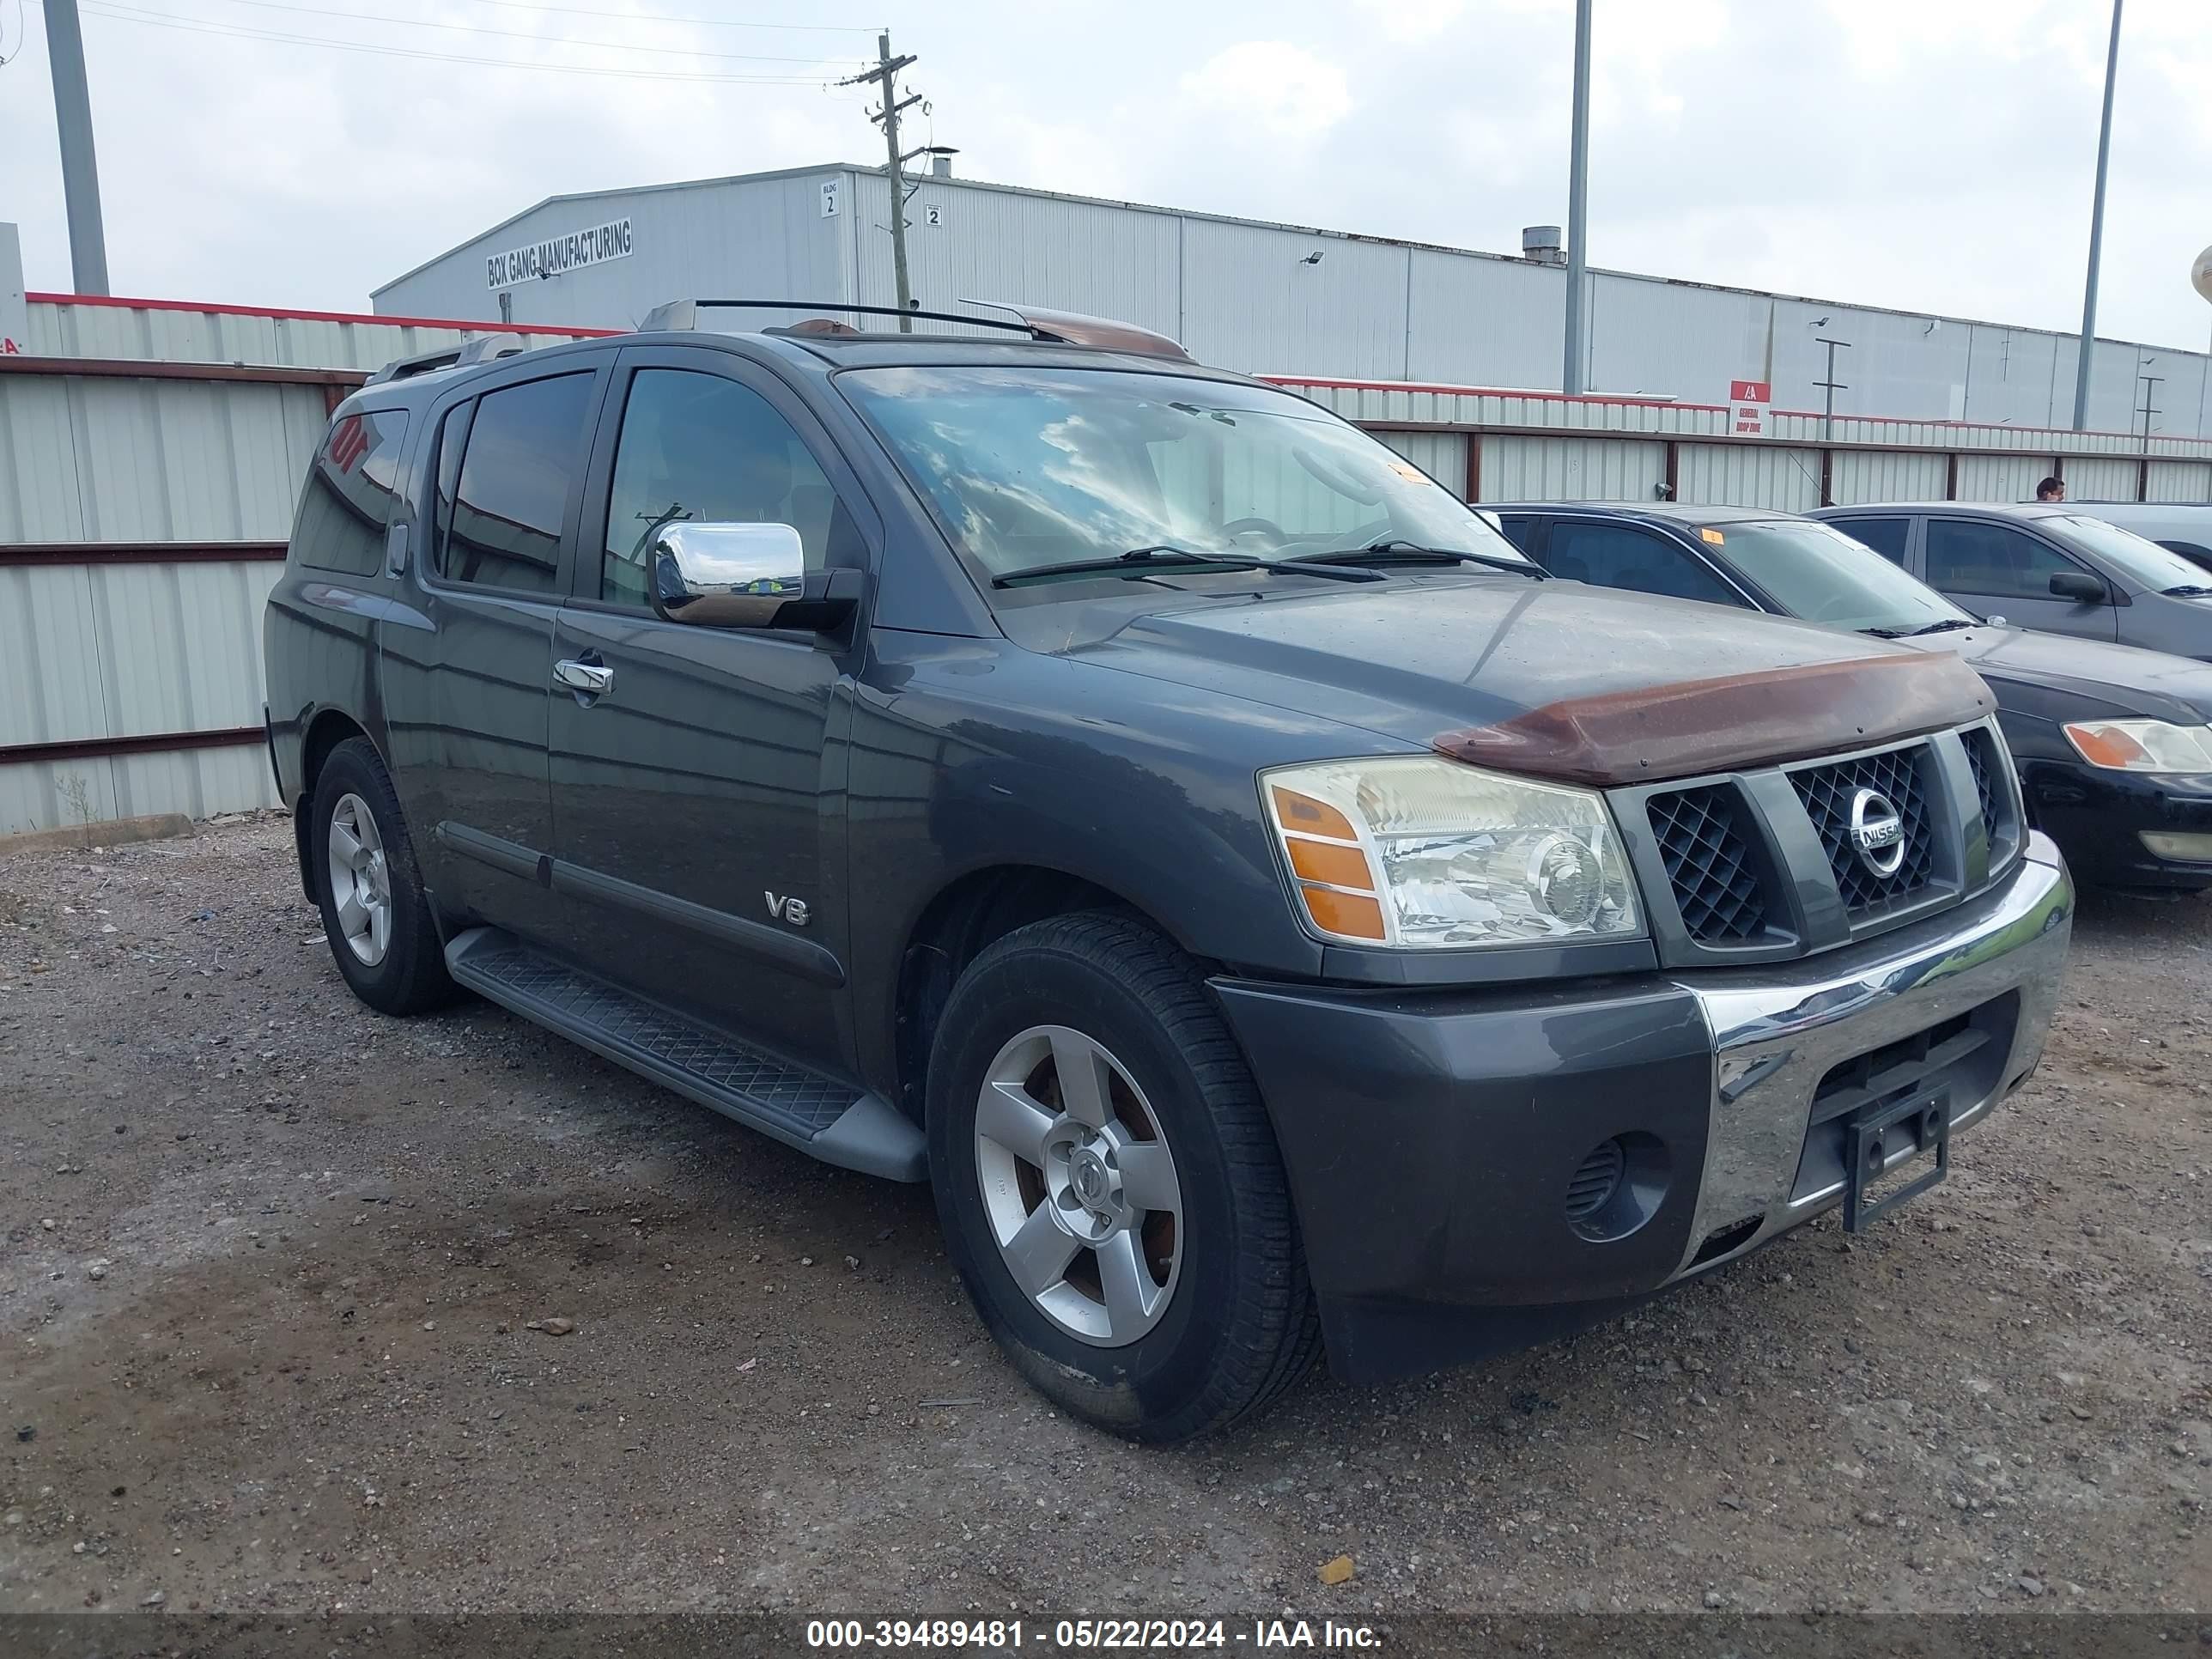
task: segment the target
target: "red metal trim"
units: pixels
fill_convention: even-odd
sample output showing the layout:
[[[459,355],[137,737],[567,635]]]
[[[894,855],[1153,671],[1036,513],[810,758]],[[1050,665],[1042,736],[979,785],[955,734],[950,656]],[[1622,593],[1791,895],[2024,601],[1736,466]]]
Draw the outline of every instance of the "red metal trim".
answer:
[[[11,355],[0,356],[0,373],[34,375],[225,381],[258,384],[296,384],[350,389],[364,384],[368,377],[362,371],[155,360],[57,357]]]
[[[1680,482],[1680,439],[1671,438],[1666,441],[1664,448],[1664,483],[1667,501],[1672,501],[1678,499]]]
[[[1944,500],[1948,501],[1957,501],[1960,466],[1960,457],[1959,452],[1954,451],[1946,454],[1947,470]]]
[[[1808,448],[1893,454],[1903,453],[1945,453],[1933,446],[1909,446],[1868,441],[1838,440],[1823,445],[1819,440],[1739,435],[1732,433],[1680,433],[1507,423],[1355,420],[1351,423],[1369,432],[1483,433],[1487,434],[1574,439],[1604,439],[1641,443]],[[2050,452],[1974,447],[1957,453],[1972,456],[2014,459],[2032,458],[2040,464],[2051,461]],[[2076,459],[2116,459],[2088,455]],[[2132,453],[2117,459],[2137,459]]]
[[[261,726],[245,727],[70,740],[52,743],[0,745],[0,765],[33,763],[261,744],[267,735]]]
[[[1336,389],[1370,390],[1522,398],[1528,400],[1728,412],[1728,406],[1620,395],[1575,395],[1529,389],[1477,386],[1436,383],[1331,378],[1267,373],[1252,377],[1266,383],[1288,386],[1316,386]]]
[[[1835,506],[1832,490],[1834,453],[1832,447],[1823,447],[1820,452],[1819,486],[1822,507]]]
[[[47,292],[27,292],[26,302],[77,305],[268,318],[281,319],[451,329],[473,331],[545,334],[581,338],[611,337],[628,331],[522,323],[439,319],[268,307],[220,303],[76,295]]]
[[[1465,500],[1471,505],[1480,502],[1481,489],[1481,451],[1482,434],[1477,430],[1465,433],[1466,453],[1465,482]]]
[[[106,564],[283,562],[288,553],[285,542],[168,542],[55,543],[0,544],[0,566],[48,566],[68,567]]]

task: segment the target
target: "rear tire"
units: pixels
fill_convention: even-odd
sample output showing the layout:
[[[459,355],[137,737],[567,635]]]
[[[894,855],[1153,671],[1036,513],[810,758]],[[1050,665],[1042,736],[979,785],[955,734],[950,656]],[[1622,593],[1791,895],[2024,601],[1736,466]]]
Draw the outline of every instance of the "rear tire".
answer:
[[[313,889],[336,963],[355,995],[373,1008],[391,1015],[408,1015],[445,1006],[459,994],[446,970],[441,942],[395,793],[377,751],[366,738],[356,738],[338,744],[328,756],[317,779],[307,830]]]
[[[991,1334],[1026,1380],[1074,1417],[1129,1438],[1165,1443],[1219,1430],[1269,1403],[1308,1369],[1321,1349],[1319,1326],[1279,1147],[1248,1068],[1192,961],[1148,927],[1123,916],[1089,912],[1038,922],[994,941],[960,977],[942,1014],[929,1070],[927,1112],[933,1183],[949,1252]]]

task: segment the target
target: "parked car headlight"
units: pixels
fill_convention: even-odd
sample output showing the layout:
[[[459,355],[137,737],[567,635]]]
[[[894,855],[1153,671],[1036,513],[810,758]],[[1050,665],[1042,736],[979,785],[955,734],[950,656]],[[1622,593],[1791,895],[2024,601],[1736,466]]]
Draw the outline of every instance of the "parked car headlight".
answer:
[[[1440,757],[1404,757],[1317,763],[1263,773],[1261,793],[1289,865],[1300,903],[1316,932],[1330,939],[1404,949],[1433,949],[1641,938],[1644,927],[1626,852],[1605,802],[1598,793],[1497,774]]]
[[[2067,724],[2063,729],[2075,749],[2088,764],[2104,769],[2144,772],[2191,774],[2212,773],[2212,727],[2144,720],[2089,721]]]

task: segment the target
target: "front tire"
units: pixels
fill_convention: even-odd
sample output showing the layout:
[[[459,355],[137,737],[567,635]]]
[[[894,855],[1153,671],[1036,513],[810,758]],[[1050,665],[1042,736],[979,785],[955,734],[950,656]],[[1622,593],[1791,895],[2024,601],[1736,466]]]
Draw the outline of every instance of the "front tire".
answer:
[[[959,979],[939,1021],[927,1082],[932,1180],[950,1254],[988,1329],[1024,1378],[1073,1416],[1132,1439],[1170,1443],[1218,1430],[1270,1402],[1308,1368],[1321,1347],[1318,1322],[1279,1148],[1247,1066],[1190,959],[1146,926],[1126,917],[1091,912],[1039,921],[994,942]]]
[[[380,758],[368,740],[356,737],[338,744],[328,756],[317,779],[309,822],[309,842],[316,892],[327,938],[340,972],[360,1000],[386,1014],[407,1015],[444,1006],[459,994],[446,969],[439,934],[399,805]]]

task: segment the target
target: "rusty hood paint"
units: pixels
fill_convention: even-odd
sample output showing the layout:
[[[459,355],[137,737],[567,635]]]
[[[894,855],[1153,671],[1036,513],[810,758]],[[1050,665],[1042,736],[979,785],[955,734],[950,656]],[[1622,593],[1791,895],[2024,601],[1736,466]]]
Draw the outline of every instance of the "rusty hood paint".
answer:
[[[1237,699],[1317,715],[1497,769],[1594,784],[1656,781],[1861,747],[1972,720],[1993,712],[1996,701],[1980,678],[1955,658],[1747,611],[1511,576],[1439,576],[1336,587],[1224,593],[1218,584],[1205,596],[1151,582],[1126,595],[1001,614],[1019,643]]]

